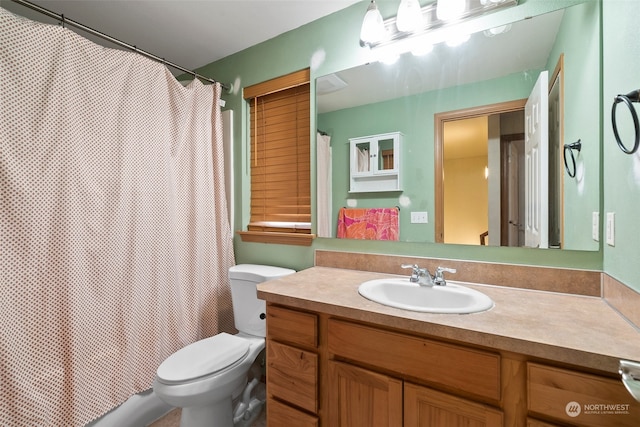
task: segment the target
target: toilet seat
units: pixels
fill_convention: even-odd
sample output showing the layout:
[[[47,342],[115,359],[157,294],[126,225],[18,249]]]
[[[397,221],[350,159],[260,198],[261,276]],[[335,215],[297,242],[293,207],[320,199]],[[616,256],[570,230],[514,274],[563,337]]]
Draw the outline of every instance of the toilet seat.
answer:
[[[168,384],[182,383],[219,372],[244,359],[249,352],[250,342],[243,338],[226,333],[221,333],[212,337],[195,342],[181,349],[167,358],[157,369],[157,377],[161,382]]]

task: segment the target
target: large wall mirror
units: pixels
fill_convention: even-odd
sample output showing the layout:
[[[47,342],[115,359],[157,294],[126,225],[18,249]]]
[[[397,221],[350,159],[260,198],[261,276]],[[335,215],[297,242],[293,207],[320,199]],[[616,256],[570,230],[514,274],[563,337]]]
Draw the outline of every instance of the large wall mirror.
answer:
[[[440,43],[422,57],[405,53],[393,64],[373,62],[316,79],[316,106],[318,139],[329,140],[331,152],[326,203],[318,203],[318,219],[329,218],[324,237],[337,237],[338,214],[341,208],[399,208],[399,240],[409,242],[430,242],[474,245],[517,246],[580,250],[598,250],[599,244],[592,232],[594,215],[599,210],[600,190],[600,17],[597,2],[587,2],[514,22],[500,22],[499,28],[487,28],[472,35],[466,43],[456,46]],[[350,191],[350,139],[399,131],[403,135],[399,147],[401,191]],[[568,175],[563,162],[564,145],[579,140],[582,145],[580,152],[573,151],[576,167],[574,178]],[[543,236],[530,241],[527,219],[544,216]],[[544,147],[527,145],[534,125],[544,126]],[[531,181],[532,169],[527,163],[546,163],[546,168],[537,169],[538,181]],[[546,190],[531,199],[530,193],[536,185]],[[543,105],[547,124],[538,116]],[[538,96],[545,96],[546,103],[539,104]]]

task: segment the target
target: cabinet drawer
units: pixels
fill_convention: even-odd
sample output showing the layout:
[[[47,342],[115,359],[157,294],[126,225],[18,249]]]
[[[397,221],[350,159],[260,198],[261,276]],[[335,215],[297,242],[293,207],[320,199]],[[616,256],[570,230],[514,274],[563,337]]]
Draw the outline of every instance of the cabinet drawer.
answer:
[[[267,334],[269,338],[297,345],[316,348],[318,345],[318,337],[317,316],[313,314],[296,311],[274,306],[267,306]]]
[[[640,418],[640,404],[634,400],[624,387],[620,381],[594,375],[533,363],[528,363],[527,369],[528,373],[528,408],[530,412],[543,415],[574,424],[590,426],[614,425],[618,427],[629,426],[637,426]]]
[[[318,387],[318,355],[270,340],[267,343],[267,376],[268,394],[313,413],[317,413]]]
[[[274,399],[268,399],[266,404],[267,418],[270,427],[318,427],[319,423],[317,417],[305,413],[288,406]]]
[[[405,377],[412,377],[499,401],[501,396],[500,381],[500,355],[488,352],[377,329],[338,320],[330,318],[328,326],[328,347],[330,353],[355,361],[362,361],[370,365],[398,373]]]

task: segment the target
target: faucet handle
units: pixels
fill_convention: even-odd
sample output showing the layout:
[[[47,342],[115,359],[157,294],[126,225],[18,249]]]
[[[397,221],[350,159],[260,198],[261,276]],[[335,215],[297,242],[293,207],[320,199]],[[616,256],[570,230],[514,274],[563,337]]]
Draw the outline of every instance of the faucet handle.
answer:
[[[410,282],[416,282],[418,281],[419,267],[417,264],[401,264],[401,268],[405,269],[410,268],[412,269],[412,273],[410,278]]]
[[[446,282],[444,278],[444,272],[451,273],[455,273],[458,271],[457,270],[453,268],[442,267],[438,266],[435,272],[434,278],[434,282],[436,285],[445,286]]]

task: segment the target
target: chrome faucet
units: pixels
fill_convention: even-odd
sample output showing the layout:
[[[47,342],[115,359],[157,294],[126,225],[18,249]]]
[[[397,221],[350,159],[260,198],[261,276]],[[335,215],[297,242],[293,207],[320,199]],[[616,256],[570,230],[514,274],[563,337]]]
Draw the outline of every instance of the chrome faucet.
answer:
[[[446,281],[444,277],[444,273],[456,273],[456,269],[443,267],[438,266],[433,277],[426,268],[421,268],[416,264],[402,264],[402,268],[412,268],[412,273],[409,279],[411,283],[417,283],[422,286],[446,286]]]
[[[421,286],[434,286],[434,279],[426,268],[421,268],[416,264],[402,264],[401,267],[404,268],[412,268],[412,273],[409,279],[409,281],[413,283],[417,283]]]
[[[434,284],[440,286],[446,286],[446,281],[444,278],[444,272],[452,273],[456,273],[457,270],[452,268],[447,268],[438,266],[436,270],[435,275],[433,279]]]

